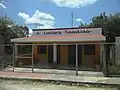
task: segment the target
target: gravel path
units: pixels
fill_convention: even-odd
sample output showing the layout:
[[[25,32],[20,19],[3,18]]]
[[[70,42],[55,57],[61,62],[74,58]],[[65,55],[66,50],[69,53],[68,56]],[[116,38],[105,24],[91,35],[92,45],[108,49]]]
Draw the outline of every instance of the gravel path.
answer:
[[[0,90],[117,90],[119,89],[111,88],[93,88],[87,87],[89,88],[85,87],[81,87],[64,85],[59,85],[47,83],[33,82],[23,80],[21,81],[11,80],[13,81],[9,80],[0,80]]]

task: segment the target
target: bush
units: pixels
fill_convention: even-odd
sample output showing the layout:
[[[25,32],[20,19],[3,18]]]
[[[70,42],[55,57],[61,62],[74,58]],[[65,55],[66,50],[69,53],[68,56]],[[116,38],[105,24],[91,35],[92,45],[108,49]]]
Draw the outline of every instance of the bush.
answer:
[[[5,52],[8,54],[13,54],[13,47],[11,46],[5,46]]]
[[[120,66],[116,65],[109,65],[108,68],[109,75],[120,75]]]

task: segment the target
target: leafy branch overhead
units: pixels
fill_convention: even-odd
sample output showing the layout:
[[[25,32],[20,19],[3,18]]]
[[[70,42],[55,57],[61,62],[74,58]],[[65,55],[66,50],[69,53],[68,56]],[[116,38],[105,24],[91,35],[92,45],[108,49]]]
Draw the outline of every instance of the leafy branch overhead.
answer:
[[[120,35],[120,13],[106,15],[106,13],[101,13],[100,15],[96,16],[95,16],[91,19],[91,23],[88,24],[84,23],[81,22],[80,25],[80,27],[88,26],[89,27],[101,27],[102,28],[102,32],[104,36],[105,35],[108,43],[109,42],[115,42],[115,37],[119,37]]]
[[[15,22],[8,17],[6,16],[0,16],[0,36],[1,34],[4,38],[5,43],[4,41],[5,45],[6,43],[10,43],[10,39],[14,38],[27,36],[29,33],[28,34],[29,30],[26,26],[22,26],[15,24]]]
[[[107,42],[114,42],[115,41],[115,37],[116,37],[120,36],[120,13],[106,15],[106,13],[103,13],[98,16],[93,17],[92,20],[92,21],[89,25],[89,26],[100,27],[101,27],[103,31],[103,35],[105,35],[107,39]]]

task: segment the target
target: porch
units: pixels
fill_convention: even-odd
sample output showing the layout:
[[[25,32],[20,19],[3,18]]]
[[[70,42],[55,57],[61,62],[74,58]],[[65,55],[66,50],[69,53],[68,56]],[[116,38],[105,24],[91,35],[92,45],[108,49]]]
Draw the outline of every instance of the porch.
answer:
[[[50,63],[43,64],[39,62],[38,62],[33,65],[35,69],[49,69],[53,70],[51,69],[55,70],[53,69],[62,70],[76,70],[76,66],[74,65],[68,65],[54,64],[48,64]],[[78,70],[81,71],[93,71],[97,72],[96,69],[92,68],[84,67],[85,66],[81,67],[83,66],[78,66]],[[20,67],[19,65],[18,68],[32,68],[32,65],[27,65],[23,66]],[[17,67],[16,66],[16,68],[17,68]]]
[[[60,75],[64,75],[75,76],[76,75],[76,71],[74,70],[70,70],[72,69],[68,70],[64,69],[60,70],[59,69],[55,69],[51,68],[53,69],[47,68],[49,69],[45,68],[43,70],[43,66],[42,68],[34,68],[34,73],[45,74],[51,74]],[[104,77],[104,76],[103,72],[88,71],[84,71],[78,70],[78,76],[83,76],[96,77]],[[15,67],[14,70],[15,72],[19,72],[20,74],[20,72],[25,73],[31,73],[32,72],[32,68],[28,67],[30,68],[26,67],[19,68],[21,67]],[[9,72],[13,71],[13,67],[8,67],[3,71]]]
[[[11,42],[13,42],[15,45],[15,52],[14,64],[15,68],[16,66],[23,67],[27,65],[31,65],[32,69],[32,72],[34,72],[33,70],[36,65],[34,64],[39,63],[43,65],[47,65],[49,66],[48,68],[52,67],[51,66],[58,69],[61,68],[59,69],[65,68],[63,69],[68,69],[68,67],[69,67],[76,70],[76,75],[78,74],[78,70],[87,70],[89,69],[94,71],[95,68],[98,71],[103,71],[103,60],[105,60],[104,55],[102,53],[104,50],[104,45],[103,45],[100,43],[105,41],[105,37],[101,34],[88,35],[84,34],[86,35],[73,35],[55,36],[35,36],[27,37],[12,39]],[[30,55],[24,55],[25,53],[19,53],[19,49],[20,50],[18,46],[22,46],[21,47],[25,46],[24,51],[25,52],[25,49],[29,47],[30,45],[31,51],[26,53],[27,54],[30,53]],[[19,62],[21,63],[16,63]],[[38,66],[40,66],[39,64]]]
[[[15,44],[15,53],[14,66],[16,67],[25,68],[29,68],[46,69],[52,69],[65,70],[69,70],[92,71],[102,71],[103,67],[102,66],[102,61],[100,61],[100,59],[103,60],[100,57],[100,53],[102,49],[101,50],[101,45],[102,44],[98,43],[93,42],[95,43],[91,43],[73,44],[74,43],[70,44],[48,44],[50,43],[46,44]],[[19,54],[19,50],[23,50],[18,46],[26,46],[25,48],[29,47],[30,45],[30,49],[31,49],[29,53],[27,51],[27,55],[24,51],[24,54],[20,53]],[[90,46],[93,45],[92,46],[91,48],[87,49],[89,55],[84,55],[85,51],[84,52],[84,47],[85,45]],[[38,51],[39,49],[44,46],[43,45],[47,47],[41,50],[46,50],[39,54],[37,53],[42,51]],[[88,49],[94,49],[90,51],[92,52],[90,53]],[[70,52],[69,48],[70,50],[72,45],[72,49]],[[97,68],[96,65],[99,65]],[[58,45],[59,47],[59,48],[57,47]],[[92,48],[93,47],[94,45],[94,48]],[[50,45],[50,49],[49,47]],[[51,47],[52,45],[52,49]]]

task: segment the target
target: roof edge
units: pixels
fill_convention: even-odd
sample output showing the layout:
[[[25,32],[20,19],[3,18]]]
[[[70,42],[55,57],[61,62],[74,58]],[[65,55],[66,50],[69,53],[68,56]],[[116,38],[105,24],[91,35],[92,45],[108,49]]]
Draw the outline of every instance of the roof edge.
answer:
[[[33,29],[31,30],[35,31],[48,30],[58,30],[71,29],[83,29],[87,28],[85,29],[90,28],[102,28],[100,27],[73,27],[71,28],[67,27],[65,28],[57,28],[45,29]]]

